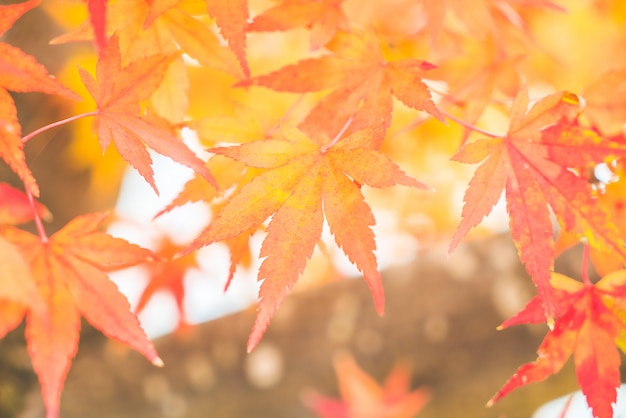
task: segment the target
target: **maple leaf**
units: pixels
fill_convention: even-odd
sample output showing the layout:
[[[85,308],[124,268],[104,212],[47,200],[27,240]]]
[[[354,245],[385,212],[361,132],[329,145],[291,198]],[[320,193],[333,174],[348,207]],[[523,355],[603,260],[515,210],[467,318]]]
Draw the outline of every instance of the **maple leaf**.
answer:
[[[243,74],[235,54],[220,42],[207,23],[202,21],[202,16],[196,16],[185,10],[181,0],[157,0],[149,2],[142,0],[111,0],[107,6],[107,34],[118,36],[122,63],[126,65],[138,59],[153,55],[174,55],[161,83],[150,98],[154,110],[162,117],[175,124],[183,121],[188,105],[188,96],[189,80],[187,67],[180,51],[195,59],[202,65],[231,74],[239,79],[243,78]],[[74,31],[55,38],[51,43],[61,43],[94,39],[93,26],[84,23]]]
[[[97,51],[103,50],[106,46],[106,9],[108,0],[86,0],[88,4],[88,9],[90,18],[90,22],[95,36],[95,43]]]
[[[418,0],[422,5],[427,18],[427,27],[433,43],[436,41],[444,25],[444,20],[449,11],[453,13],[461,22],[469,34],[478,38],[483,38],[489,35],[499,35],[499,24],[506,23],[527,32],[526,28],[520,27],[524,22],[517,12],[514,6],[538,7],[545,8],[560,12],[566,11],[563,7],[549,0],[480,0],[472,2],[472,7],[467,7],[467,3],[463,0]]]
[[[351,34],[343,34],[337,37],[330,47],[335,53],[317,58],[307,59],[265,75],[256,77],[238,84],[242,86],[255,85],[270,88],[274,90],[298,93],[316,92],[328,89],[334,89],[314,107],[298,127],[310,136],[320,135],[320,131],[332,138],[340,132],[348,120],[352,120],[351,130],[359,130],[372,125],[389,126],[393,106],[392,96],[396,97],[406,105],[414,109],[425,111],[445,123],[444,117],[432,101],[429,89],[422,80],[426,71],[435,67],[431,64],[414,58],[391,61],[384,60],[378,37],[368,31],[362,36]]]
[[[561,91],[538,101],[528,112],[528,93],[524,87],[518,94],[512,106],[509,131],[504,137],[494,137],[467,144],[453,156],[453,160],[468,163],[484,162],[476,171],[465,194],[461,223],[450,244],[451,253],[464,235],[488,214],[505,188],[511,231],[521,259],[532,278],[545,305],[545,311],[550,324],[554,315],[553,293],[549,282],[554,250],[553,228],[548,207],[549,205],[566,230],[573,230],[588,237],[594,246],[624,255],[618,230],[608,220],[608,213],[593,200],[590,183],[585,179],[575,174],[569,168],[577,168],[593,162],[599,163],[617,150],[606,144],[595,144],[597,138],[575,128],[569,129],[559,124],[564,118],[575,116],[579,108],[577,96]]]
[[[582,113],[589,118],[594,128],[605,135],[612,135],[619,134],[623,131],[624,121],[626,118],[626,68],[610,70],[603,74],[583,91],[582,95],[585,100],[585,107]]]
[[[234,186],[236,191],[259,173],[254,170],[249,169],[244,173],[245,165],[237,161],[219,155],[215,155],[209,159],[207,165],[215,176],[221,190],[227,190]],[[218,190],[202,178],[196,175],[186,183],[180,193],[163,209],[156,214],[155,218],[177,207],[187,204],[201,201],[209,204],[216,198],[220,196]],[[250,238],[260,227],[254,227],[236,236],[223,241],[229,249],[230,255],[230,262],[229,273],[224,287],[224,291],[228,290],[238,266],[250,267],[251,261],[251,253],[249,243]],[[214,213],[224,206],[225,202],[215,205],[211,205],[211,211]]]
[[[156,253],[159,259],[153,261],[147,265],[149,278],[148,284],[144,289],[141,294],[135,310],[135,314],[139,315],[153,295],[157,292],[163,290],[171,294],[174,298],[179,314],[179,328],[184,327],[187,323],[184,305],[185,290],[184,285],[184,278],[187,271],[193,267],[200,269],[194,254],[176,258],[171,258],[181,249],[168,238],[162,238]]]
[[[8,241],[0,237],[0,279],[2,282],[0,289],[0,309],[3,313],[2,320],[0,320],[0,339],[22,322],[24,307],[41,315],[46,314],[43,301],[33,281],[30,268],[25,259],[18,249]]]
[[[33,209],[27,196],[22,192],[12,187],[6,183],[0,183],[0,225],[7,224],[13,225],[27,222],[33,219],[34,215]],[[40,217],[47,219],[51,218],[52,215],[46,207],[38,202],[35,202],[35,206]]]
[[[260,267],[258,280],[262,281],[258,314],[248,342],[248,350],[252,350],[262,336],[276,310],[297,280],[321,235],[324,216],[338,244],[362,273],[371,290],[377,311],[382,314],[384,307],[384,299],[381,278],[373,252],[375,248],[374,235],[370,228],[374,223],[374,218],[360,191],[360,185],[383,187],[399,184],[421,188],[426,186],[404,174],[387,156],[371,149],[373,130],[363,130],[328,145],[316,143],[294,127],[282,124],[281,129],[285,139],[269,139],[227,148],[215,148],[212,152],[232,158],[249,166],[267,170],[237,191],[219,212],[213,221],[188,248],[187,252],[214,242],[231,238],[259,225],[272,215],[260,253],[265,258]]]
[[[559,371],[573,353],[577,380],[593,412],[593,416],[599,418],[610,418],[614,417],[611,403],[615,403],[620,379],[619,371],[620,357],[616,342],[623,352],[626,348],[626,293],[623,288],[626,283],[626,270],[620,270],[604,277],[594,285],[587,279],[583,284],[559,273],[552,273],[551,282],[555,289],[556,322],[553,329],[548,332],[538,349],[538,358],[533,362],[522,365],[497,393],[493,396],[488,405],[492,404],[517,388],[533,382],[538,382]],[[545,319],[541,300],[537,295],[520,312],[502,324],[501,328],[524,323],[540,323]]]
[[[445,106],[448,103],[460,109],[462,119],[471,125],[475,125],[488,105],[496,98],[496,94],[501,93],[506,100],[513,99],[521,87],[521,79],[516,67],[523,57],[519,55],[515,56],[506,56],[499,51],[494,40],[490,38],[483,41],[468,39],[463,39],[463,49],[465,53],[461,56],[456,56],[444,61],[428,75],[435,80],[441,80],[447,83],[447,93],[442,99],[441,105]],[[472,130],[466,129],[463,138],[463,143],[467,139]]]
[[[431,397],[429,389],[422,388],[409,392],[410,377],[407,367],[400,365],[396,366],[389,375],[382,387],[370,376],[361,369],[350,355],[344,353],[336,356],[334,364],[339,383],[340,400],[325,397],[314,392],[305,393],[304,403],[320,417],[325,418],[350,418],[354,417],[371,418],[411,418],[420,411]]]
[[[21,92],[41,92],[51,94],[58,94],[71,99],[80,99],[77,95],[56,81],[40,63],[32,56],[6,43],[0,42],[0,156],[22,180],[29,191],[35,196],[39,196],[39,188],[30,170],[26,164],[21,137],[21,126],[18,120],[14,101],[8,91]],[[0,37],[5,33],[22,15],[39,4],[40,0],[33,0],[11,5],[0,5]]]
[[[348,20],[341,7],[344,0],[324,0],[320,1],[310,0],[284,0],[279,4],[270,8],[254,18],[248,27],[248,32],[284,31],[304,27],[311,29],[311,50],[315,50],[325,45],[334,37],[338,30],[349,31],[349,25]]]
[[[237,57],[246,78],[250,77],[250,71],[246,56],[246,31],[248,24],[249,13],[247,0],[231,0],[227,1],[213,0],[206,0],[209,15],[215,18],[222,34]]]
[[[77,350],[81,316],[107,336],[128,345],[142,354],[155,365],[162,365],[153,344],[148,340],[137,319],[130,311],[130,307],[126,299],[108,278],[104,271],[131,266],[151,259],[154,255],[149,251],[119,238],[115,238],[99,230],[108,215],[101,213],[79,216],[47,240],[13,227],[1,227],[0,237],[18,248],[22,256],[30,267],[34,284],[45,304],[45,315],[25,308],[17,309],[15,305],[0,304],[1,318],[10,318],[13,327],[18,325],[22,317],[26,316],[26,337],[29,354],[41,385],[48,418],[56,418],[58,414],[60,395],[71,361]]]
[[[214,147],[218,142],[237,143],[243,143],[248,142],[252,139],[257,139],[267,137],[268,129],[264,128],[265,124],[259,120],[259,115],[248,107],[237,104],[234,104],[234,115],[213,115],[194,120],[186,121],[185,126],[193,130],[197,135],[201,143],[207,147]],[[278,126],[273,122],[273,128]]]
[[[172,56],[158,55],[142,58],[122,68],[117,37],[112,37],[99,58],[96,70],[99,85],[84,69],[79,69],[81,78],[88,90],[95,100],[98,108],[94,123],[94,129],[98,135],[101,146],[104,151],[112,141],[123,158],[136,168],[158,194],[154,181],[151,157],[146,149],[146,145],[157,152],[193,169],[211,183],[217,184],[203,162],[177,137],[165,129],[155,126],[139,115],[140,111],[139,102],[148,98],[160,83],[171,60]]]
[[[624,266],[624,262],[622,257],[612,253],[608,253],[591,247],[590,252],[590,259],[595,268],[596,271],[599,275],[604,276],[615,271],[622,269]],[[565,252],[567,250],[581,243],[581,239],[579,235],[572,232],[561,229],[558,234],[555,240],[554,253],[553,258],[555,259]]]

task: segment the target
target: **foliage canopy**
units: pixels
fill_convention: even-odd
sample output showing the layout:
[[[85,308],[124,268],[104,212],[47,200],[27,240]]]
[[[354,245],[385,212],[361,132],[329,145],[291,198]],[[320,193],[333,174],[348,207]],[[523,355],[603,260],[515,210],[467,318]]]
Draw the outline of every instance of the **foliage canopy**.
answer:
[[[231,252],[230,283],[239,265],[248,266],[252,257],[261,257],[258,317],[250,335],[248,351],[258,344],[276,311],[318,247],[327,252],[340,249],[364,276],[379,314],[384,313],[384,293],[375,252],[375,209],[393,208],[400,227],[425,245],[447,239],[451,253],[466,235],[473,234],[504,194],[512,238],[539,294],[503,326],[547,321],[549,329],[535,362],[523,365],[492,399],[492,403],[518,387],[558,372],[573,352],[578,381],[596,417],[610,418],[619,382],[619,350],[626,351],[624,180],[622,163],[626,150],[626,59],[617,53],[626,40],[626,10],[619,0],[479,0],[395,0],[391,1],[309,0],[88,0],[79,5],[69,0],[30,0],[0,7],[0,35],[10,29],[23,14],[39,6],[69,29],[50,43],[91,42],[91,58],[54,77],[34,57],[9,44],[0,41],[0,157],[23,182],[23,192],[0,183],[0,276],[0,337],[26,319],[26,337],[33,366],[40,380],[48,417],[57,417],[63,383],[77,348],[81,315],[110,338],[124,342],[158,365],[163,364],[126,301],[106,275],[111,270],[146,262],[153,267],[153,279],[141,300],[139,310],[159,287],[174,292],[182,310],[184,270],[196,264],[190,255],[200,247],[223,241]],[[157,194],[150,149],[194,170],[195,176],[160,214],[190,202],[204,201],[214,217],[193,242],[179,248],[166,241],[159,255],[102,231],[107,214],[83,214],[48,238],[42,221],[50,212],[35,200],[41,192],[24,154],[24,145],[41,133],[67,123],[75,124],[82,142],[99,143],[102,150],[136,169]],[[12,93],[33,92],[61,96],[76,114],[23,135]],[[580,282],[553,272],[554,257],[582,240],[586,248]],[[210,156],[205,162],[181,140],[184,132],[195,134]],[[454,209],[453,190],[468,179],[460,221]],[[259,255],[251,253],[248,239],[255,233],[265,233]],[[423,405],[424,395],[409,395],[407,415]],[[587,274],[588,257],[603,278],[594,285]],[[339,368],[365,380],[354,364],[344,358]],[[90,161],[95,187],[103,166],[96,158]],[[15,226],[34,220],[37,236]],[[335,244],[322,240],[324,219]],[[598,166],[606,167],[611,178],[595,178]],[[415,213],[424,214],[427,222],[411,223]]]

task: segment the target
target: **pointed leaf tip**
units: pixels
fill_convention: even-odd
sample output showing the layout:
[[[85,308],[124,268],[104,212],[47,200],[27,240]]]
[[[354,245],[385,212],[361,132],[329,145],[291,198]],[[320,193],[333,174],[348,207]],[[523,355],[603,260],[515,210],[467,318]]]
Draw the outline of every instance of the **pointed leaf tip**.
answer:
[[[375,295],[374,304],[375,302],[375,307],[376,311],[379,316],[384,316],[385,305],[385,301],[384,294],[380,294],[382,295]]]

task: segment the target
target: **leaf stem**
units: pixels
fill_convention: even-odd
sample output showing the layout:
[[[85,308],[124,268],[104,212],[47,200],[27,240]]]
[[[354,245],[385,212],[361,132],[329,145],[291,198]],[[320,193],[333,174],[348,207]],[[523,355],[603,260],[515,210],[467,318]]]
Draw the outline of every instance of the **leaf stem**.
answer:
[[[588,273],[588,262],[590,254],[589,245],[586,241],[583,245],[583,252],[581,266],[581,276],[583,283],[587,286],[591,286],[592,284],[589,278]]]
[[[349,118],[341,129],[329,144],[321,148],[321,152],[324,153],[326,152],[339,141],[342,136],[346,131],[352,122],[354,117],[354,115]]]
[[[559,417],[560,418],[565,418],[568,411],[572,402],[574,394],[573,394],[569,396]]]
[[[440,110],[443,115],[448,118],[466,128],[492,138],[501,138],[504,136],[499,135],[486,131],[458,118],[455,116],[443,110]]]
[[[83,113],[46,125],[34,131],[27,135],[22,138],[22,143],[24,144],[37,135],[51,129],[85,117],[91,116],[95,116],[99,113],[96,110],[91,112]]]
[[[40,239],[42,243],[46,243],[50,240],[47,235],[41,218],[37,209],[35,201],[33,196],[28,187],[25,187],[25,191],[27,196],[34,215],[34,220]]]

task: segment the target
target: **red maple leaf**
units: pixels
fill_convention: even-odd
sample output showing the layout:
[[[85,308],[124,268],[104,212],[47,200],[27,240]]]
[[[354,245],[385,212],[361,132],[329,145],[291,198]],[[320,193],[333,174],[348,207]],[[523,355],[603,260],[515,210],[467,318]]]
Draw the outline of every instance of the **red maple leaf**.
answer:
[[[484,162],[476,171],[464,196],[463,218],[450,244],[451,253],[465,234],[488,214],[505,189],[511,231],[521,259],[536,285],[550,323],[554,315],[553,292],[549,282],[554,250],[553,229],[549,208],[550,206],[564,228],[589,237],[594,246],[624,255],[620,235],[614,225],[608,221],[608,212],[594,201],[590,183],[572,170],[594,162],[599,163],[612,154],[624,152],[589,133],[561,122],[578,114],[579,100],[574,94],[561,92],[545,97],[528,110],[528,94],[525,88],[519,92],[512,106],[509,131],[504,137],[494,137],[467,144],[453,156],[453,160],[469,163]]]
[[[616,402],[617,388],[620,383],[620,356],[616,343],[622,351],[626,352],[626,270],[620,270],[606,276],[594,285],[587,279],[583,284],[559,273],[552,273],[551,283],[555,289],[555,313],[557,318],[553,330],[549,331],[538,349],[538,358],[533,362],[522,365],[489,402],[489,406],[516,388],[534,382],[542,381],[562,368],[568,359],[573,353],[577,380],[593,412],[593,416],[599,418],[613,418],[612,403]],[[520,312],[503,323],[501,328],[527,323],[539,323],[545,320],[542,301],[537,295]]]
[[[155,55],[139,59],[124,67],[121,66],[121,58],[117,38],[113,36],[109,41],[106,49],[101,52],[97,65],[96,72],[100,85],[84,70],[80,68],[80,74],[83,82],[95,100],[98,108],[94,123],[94,128],[98,135],[101,146],[104,151],[112,141],[123,158],[136,168],[158,194],[153,178],[152,161],[147,149],[146,145],[163,155],[167,156],[180,163],[191,168],[215,185],[215,181],[204,163],[177,137],[168,130],[155,125],[140,115],[140,102],[148,98],[161,82],[173,56]]]
[[[100,51],[106,47],[107,38],[106,33],[106,25],[107,21],[106,17],[107,3],[108,0],[86,0],[88,4],[88,9],[90,18],[90,22],[93,29],[95,39],[94,42],[97,50]]]
[[[51,94],[58,94],[73,99],[80,99],[77,95],[56,81],[40,63],[32,56],[6,43],[0,42],[0,156],[22,180],[29,191],[35,196],[39,196],[39,188],[30,170],[26,164],[21,137],[22,133],[14,102],[8,90],[16,92],[41,92]],[[33,0],[11,5],[0,5],[0,37],[5,33],[22,15],[39,4],[41,0]]]
[[[27,196],[22,192],[12,187],[6,183],[0,183],[0,225],[6,224],[10,225],[21,224],[33,220],[34,216],[33,208]],[[51,214],[45,206],[35,201],[35,206],[39,216],[43,218],[51,218]]]
[[[0,303],[1,336],[14,328],[26,317],[26,336],[28,351],[41,385],[48,418],[57,418],[61,392],[71,361],[77,350],[81,316],[85,317],[89,323],[109,337],[124,343],[141,353],[156,365],[163,365],[152,343],[148,340],[137,319],[130,311],[130,304],[104,272],[137,264],[154,258],[151,252],[119,238],[115,238],[99,230],[108,215],[97,213],[77,217],[47,240],[13,227],[0,227],[0,237],[16,247],[30,268],[32,282],[44,304],[44,312],[34,310],[21,303]]]
[[[360,131],[330,144],[316,143],[294,127],[282,125],[283,138],[262,140],[227,148],[215,148],[212,152],[232,158],[249,166],[266,170],[238,190],[219,212],[213,221],[190,246],[187,252],[211,243],[235,237],[261,224],[273,214],[260,254],[264,259],[257,278],[262,281],[258,315],[248,343],[248,350],[252,350],[262,336],[276,310],[297,280],[321,235],[324,216],[337,243],[364,275],[373,295],[376,308],[379,313],[383,313],[384,299],[381,278],[373,252],[375,248],[374,234],[369,227],[374,224],[374,217],[360,190],[360,185],[383,187],[399,184],[422,188],[426,186],[404,174],[386,155],[372,149],[372,144],[377,141],[372,130]]]

